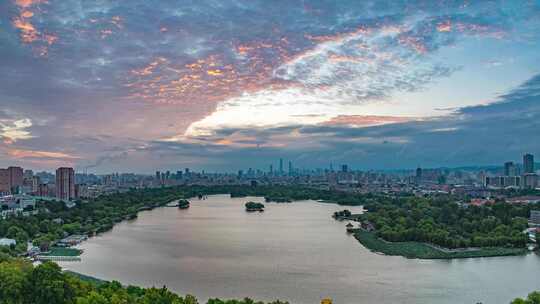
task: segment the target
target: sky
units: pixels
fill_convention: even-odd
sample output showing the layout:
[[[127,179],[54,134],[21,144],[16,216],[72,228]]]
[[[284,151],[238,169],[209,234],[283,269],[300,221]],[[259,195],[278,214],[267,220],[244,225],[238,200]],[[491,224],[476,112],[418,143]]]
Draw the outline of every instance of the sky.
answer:
[[[294,0],[129,0],[0,0],[0,167],[18,165],[36,170],[52,170],[63,165],[94,173],[123,172],[149,173],[156,170],[188,168],[220,172],[252,167],[266,169],[282,157],[300,169],[346,165],[361,170],[498,164],[508,160],[519,160],[524,152],[540,154],[540,1],[478,1],[426,0],[422,1]]]

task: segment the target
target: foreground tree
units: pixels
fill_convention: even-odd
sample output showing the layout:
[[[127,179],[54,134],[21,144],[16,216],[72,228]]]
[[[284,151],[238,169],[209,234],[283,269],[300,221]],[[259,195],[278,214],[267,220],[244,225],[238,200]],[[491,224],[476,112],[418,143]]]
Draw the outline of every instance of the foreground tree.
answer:
[[[60,267],[56,264],[51,262],[46,262],[33,269],[28,278],[26,292],[25,291],[26,303],[43,304],[69,304],[74,303],[74,296],[75,294],[70,284],[68,284],[67,276],[62,272]]]
[[[518,298],[511,302],[511,304],[540,304],[540,292],[531,292],[526,299],[522,299]]]

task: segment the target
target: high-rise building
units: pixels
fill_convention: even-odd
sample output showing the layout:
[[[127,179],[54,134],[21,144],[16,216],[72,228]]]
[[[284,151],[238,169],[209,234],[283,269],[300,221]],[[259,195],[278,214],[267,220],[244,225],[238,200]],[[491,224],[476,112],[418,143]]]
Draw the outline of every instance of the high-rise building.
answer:
[[[7,169],[0,169],[0,193],[3,192],[10,192],[10,180],[9,173]]]
[[[526,173],[528,174],[524,174],[523,177],[522,184],[523,182],[523,188],[528,189],[535,189],[538,185],[538,175],[533,173]]]
[[[422,168],[418,167],[416,170],[416,182],[419,183],[422,181],[423,177],[423,175]]]
[[[24,179],[26,179],[31,180],[34,175],[32,170],[24,170],[24,174],[23,175]]]
[[[517,175],[516,168],[515,164],[513,162],[509,161],[504,164],[504,176],[515,176]]]
[[[44,196],[49,196],[49,188],[47,184],[40,184],[38,188],[38,193],[37,191],[36,195],[46,197]]]
[[[344,164],[342,166],[342,170],[341,171],[345,173],[346,172],[348,172],[348,165]]]
[[[22,187],[24,182],[23,174],[23,169],[19,167],[10,167],[6,169],[0,169],[0,192],[18,193]]]
[[[66,201],[75,199],[75,179],[74,168],[63,167],[56,170],[56,196],[58,199]]]
[[[32,193],[37,194],[39,191],[39,187],[41,183],[41,180],[39,176],[33,176],[32,179]]]
[[[523,173],[526,174],[530,173],[534,173],[534,156],[531,154],[525,154],[523,157]]]
[[[292,161],[289,161],[288,164],[288,174],[291,175],[293,174],[293,168]]]
[[[23,179],[24,173],[23,168],[19,167],[8,167],[8,171],[10,178],[10,189],[12,193],[17,193],[19,190],[23,185],[24,177]]]
[[[279,166],[279,172],[281,175],[284,171],[283,163],[283,159],[281,158],[280,157]]]

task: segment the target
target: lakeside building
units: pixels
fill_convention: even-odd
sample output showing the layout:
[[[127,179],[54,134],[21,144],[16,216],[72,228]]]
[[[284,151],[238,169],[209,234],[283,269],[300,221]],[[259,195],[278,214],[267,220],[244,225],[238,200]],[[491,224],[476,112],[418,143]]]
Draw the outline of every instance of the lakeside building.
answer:
[[[7,238],[0,238],[0,246],[7,246],[7,247],[11,246],[15,246],[17,244],[16,240]]]
[[[60,247],[68,247],[77,245],[88,239],[88,236],[86,235],[71,235],[57,242],[59,243],[55,244]]]

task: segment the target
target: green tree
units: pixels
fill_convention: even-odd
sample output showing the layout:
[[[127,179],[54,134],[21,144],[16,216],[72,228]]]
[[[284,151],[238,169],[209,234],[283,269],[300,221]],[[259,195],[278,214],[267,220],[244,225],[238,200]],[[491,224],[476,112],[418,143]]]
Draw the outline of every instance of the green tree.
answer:
[[[164,287],[160,289],[155,288],[151,288],[147,290],[142,298],[137,304],[184,304],[183,299],[171,292]],[[196,303],[188,303],[191,304],[197,304]]]
[[[110,304],[106,297],[94,291],[92,291],[86,296],[77,298],[76,304]]]
[[[3,262],[5,263],[0,263],[0,303],[5,304],[16,304],[23,303],[24,295],[24,286],[26,278],[25,274],[22,268],[14,263]]]
[[[530,293],[526,299],[522,299],[518,298],[512,301],[511,304],[540,304],[540,292],[537,291],[535,292]]]
[[[29,276],[26,295],[27,303],[40,304],[69,304],[74,303],[74,291],[68,282],[65,274],[61,273],[61,268],[56,264],[51,262],[47,262],[36,267]]]

